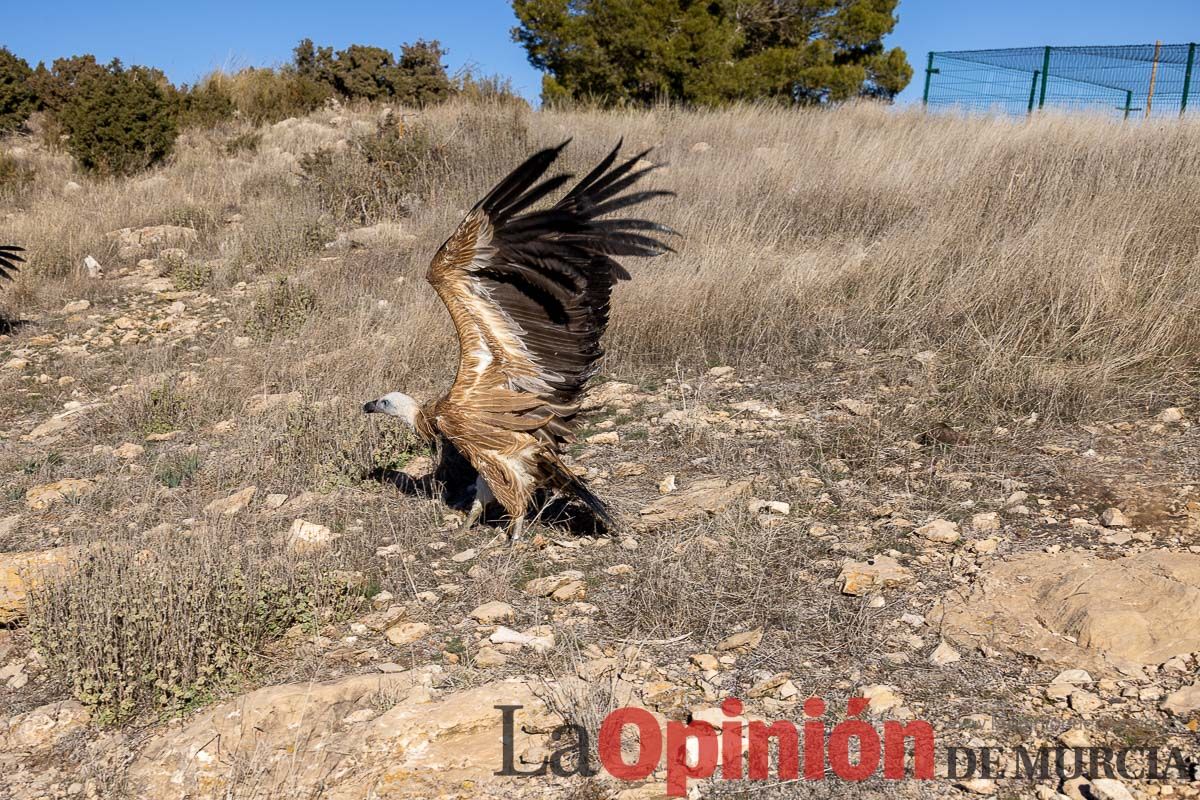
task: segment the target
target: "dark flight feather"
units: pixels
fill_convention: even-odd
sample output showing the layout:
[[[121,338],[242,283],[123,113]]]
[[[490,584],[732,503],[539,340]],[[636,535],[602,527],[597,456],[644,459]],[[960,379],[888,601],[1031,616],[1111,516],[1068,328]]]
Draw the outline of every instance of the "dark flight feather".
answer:
[[[24,263],[24,259],[18,254],[24,252],[24,248],[11,245],[6,246],[0,246],[0,279],[9,280],[11,281],[19,269],[19,264]]]

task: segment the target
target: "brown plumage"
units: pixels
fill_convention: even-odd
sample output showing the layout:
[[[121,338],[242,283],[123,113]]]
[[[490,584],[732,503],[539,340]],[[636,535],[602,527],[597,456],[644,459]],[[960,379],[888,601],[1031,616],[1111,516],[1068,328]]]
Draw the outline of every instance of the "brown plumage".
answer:
[[[613,284],[631,276],[613,257],[658,255],[671,249],[650,233],[674,233],[663,225],[640,219],[603,219],[611,213],[669,193],[664,191],[626,191],[655,167],[637,167],[648,150],[616,165],[620,145],[550,208],[528,210],[570,180],[569,174],[542,178],[567,143],[534,154],[476,205],[434,256],[426,277],[447,307],[459,338],[459,364],[455,382],[443,398],[398,412],[384,398],[367,404],[366,411],[382,411],[407,418],[427,440],[444,437],[456,446],[486,481],[486,487],[512,518],[516,534],[536,489],[546,487],[577,497],[607,524],[611,521],[602,502],[561,462],[561,447],[572,440],[581,395],[597,368]],[[412,406],[408,396],[396,394],[401,407]]]

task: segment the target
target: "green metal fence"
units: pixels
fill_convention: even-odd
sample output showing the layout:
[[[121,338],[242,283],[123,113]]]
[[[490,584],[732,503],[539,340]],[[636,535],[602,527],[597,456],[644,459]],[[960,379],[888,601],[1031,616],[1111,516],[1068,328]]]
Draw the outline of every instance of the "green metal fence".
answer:
[[[1197,44],[1153,44],[1145,45],[1016,48],[988,50],[929,52],[926,68],[923,99],[927,107],[1025,114],[1051,107],[1114,113],[1125,117],[1181,115],[1200,108],[1193,79]]]

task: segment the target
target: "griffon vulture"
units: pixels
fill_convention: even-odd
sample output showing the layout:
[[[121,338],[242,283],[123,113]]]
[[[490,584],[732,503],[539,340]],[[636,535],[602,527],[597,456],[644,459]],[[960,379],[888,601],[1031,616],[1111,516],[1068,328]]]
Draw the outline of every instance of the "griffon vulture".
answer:
[[[569,182],[573,175],[543,176],[568,143],[537,152],[505,178],[470,211],[433,258],[426,277],[448,309],[459,340],[459,362],[455,381],[445,396],[422,405],[404,393],[393,392],[365,404],[364,411],[399,417],[430,443],[442,438],[456,446],[478,472],[475,499],[464,525],[473,525],[494,498],[510,516],[509,539],[518,539],[534,492],[544,487],[579,499],[609,528],[613,523],[605,506],[560,459],[561,447],[572,440],[582,394],[603,353],[600,341],[607,325],[613,284],[631,277],[614,257],[659,255],[672,249],[651,234],[674,234],[670,228],[649,220],[607,216],[671,192],[656,190],[628,191],[655,167],[639,164],[649,150],[617,163],[620,144],[552,206],[531,210],[534,205]]]

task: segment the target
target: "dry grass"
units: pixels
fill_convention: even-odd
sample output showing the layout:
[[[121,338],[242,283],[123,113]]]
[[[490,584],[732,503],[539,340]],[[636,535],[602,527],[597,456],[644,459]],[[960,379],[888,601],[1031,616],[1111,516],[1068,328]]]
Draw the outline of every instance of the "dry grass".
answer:
[[[430,257],[471,204],[533,148],[574,137],[566,167],[585,171],[619,139],[669,165],[653,181],[678,195],[644,210],[681,231],[677,254],[630,265],[636,279],[617,290],[605,374],[657,383],[722,361],[780,382],[856,351],[937,352],[915,413],[1009,423],[1019,413],[1072,418],[1154,405],[1195,391],[1200,351],[1197,202],[1200,198],[1200,128],[1184,123],[1129,124],[1047,115],[1028,121],[965,119],[858,106],[825,113],[746,107],[717,112],[531,112],[518,106],[455,103],[418,113],[377,108],[319,111],[304,119],[185,133],[169,166],[128,181],[80,177],[61,154],[26,147],[0,174],[35,178],[0,190],[0,238],[29,248],[30,266],[0,301],[0,312],[51,316],[66,300],[87,298],[103,311],[123,290],[115,280],[89,281],[81,270],[84,255],[98,257],[112,277],[134,268],[105,234],[118,228],[165,223],[192,225],[199,235],[186,260],[166,269],[210,326],[194,340],[60,358],[53,368],[76,383],[33,385],[10,370],[0,376],[0,426],[25,432],[69,401],[96,402],[72,440],[39,454],[0,452],[3,500],[17,510],[27,488],[63,477],[109,476],[101,490],[22,528],[7,546],[105,542],[80,581],[50,588],[35,607],[34,625],[79,693],[123,715],[135,706],[182,707],[249,668],[219,664],[234,639],[243,658],[284,626],[339,607],[297,563],[269,557],[289,519],[273,519],[232,532],[180,524],[213,499],[253,484],[264,493],[320,492],[331,506],[312,513],[347,534],[326,566],[365,569],[364,579],[410,598],[448,580],[423,565],[437,514],[420,505],[397,516],[365,505],[371,468],[395,469],[420,453],[414,442],[355,413],[362,400],[399,388],[426,399],[450,381],[455,343],[446,313],[422,279]],[[733,513],[701,527],[675,530],[646,545],[625,602],[608,621],[623,631],[664,638],[685,631],[708,643],[740,624],[781,630],[799,657],[856,652],[873,620],[798,577],[830,554],[792,528],[764,531]],[[855,470],[872,468],[891,444],[875,429],[849,426],[796,434],[767,457],[780,477],[840,461]],[[664,445],[722,475],[746,468],[747,456],[735,441],[683,433]],[[531,565],[513,555],[485,558],[490,577],[469,585],[466,601],[514,598]],[[380,221],[395,222],[406,236],[363,250],[325,250],[339,229]],[[176,431],[180,438],[151,446],[139,470],[92,449]],[[249,419],[244,408],[253,394],[299,392],[303,407]],[[417,557],[383,562],[363,557],[392,542]],[[262,592],[289,599],[278,615],[257,613]],[[148,664],[113,662],[110,646],[147,653]],[[138,538],[165,522],[188,536]],[[826,626],[809,646],[801,641],[813,618]],[[86,318],[61,327],[78,335],[99,324]],[[822,475],[841,504],[836,476]]]
[[[372,184],[371,174],[352,176],[389,156],[363,152],[380,112],[352,120],[358,132],[328,126],[332,111],[266,128],[257,151],[225,155],[225,146],[240,134],[190,134],[174,165],[151,177],[120,183],[88,181],[78,196],[60,192],[68,175],[60,157],[38,164],[38,189],[21,191],[30,210],[0,225],[5,236],[29,245],[35,261],[16,301],[56,303],[65,290],[87,291],[70,280],[84,255],[115,257],[102,233],[120,226],[161,221],[199,208],[214,220],[237,208],[246,218],[238,236],[202,243],[250,272],[295,274],[313,270],[308,254],[331,222],[409,211],[415,246],[369,264],[347,264],[336,274],[321,266],[321,299],[339,305],[341,313],[306,332],[296,359],[353,344],[367,328],[392,338],[357,374],[376,386],[376,372],[407,379],[395,365],[448,334],[431,292],[397,290],[398,279],[416,288],[429,254],[469,203],[532,147],[575,136],[568,166],[582,170],[622,135],[631,147],[657,146],[651,158],[671,164],[656,180],[679,198],[647,210],[681,231],[680,254],[633,267],[637,279],[618,294],[610,340],[609,372],[621,373],[711,362],[764,363],[781,372],[840,347],[934,349],[943,355],[937,386],[951,404],[986,414],[996,409],[1077,415],[1115,404],[1146,404],[1195,380],[1200,345],[1195,308],[1198,242],[1195,231],[1197,131],[1188,124],[1123,125],[1099,119],[1046,116],[1029,122],[928,116],[864,106],[829,113],[747,108],[697,114],[666,108],[646,113],[528,112],[516,107],[453,105],[402,117],[428,141],[427,156],[445,167],[422,171],[419,188]],[[341,184],[305,176],[298,160],[340,167]],[[390,300],[387,312],[361,301],[365,297]]]

